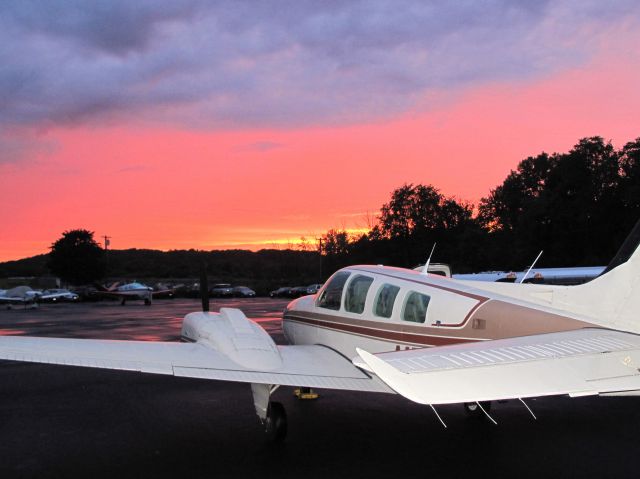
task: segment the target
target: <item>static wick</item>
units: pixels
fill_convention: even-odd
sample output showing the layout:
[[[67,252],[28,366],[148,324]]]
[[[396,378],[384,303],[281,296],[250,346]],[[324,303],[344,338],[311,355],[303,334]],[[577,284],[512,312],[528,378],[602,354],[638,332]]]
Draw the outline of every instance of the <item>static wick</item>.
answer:
[[[495,425],[497,425],[497,423],[488,413],[483,407],[480,403],[481,402],[476,402],[476,403],[483,412],[494,424]]]
[[[435,408],[432,404],[429,404],[436,416],[444,428],[447,429],[447,426],[440,416]]]
[[[518,398],[526,408],[535,420],[537,420],[537,418],[533,412],[530,408],[522,398]]]

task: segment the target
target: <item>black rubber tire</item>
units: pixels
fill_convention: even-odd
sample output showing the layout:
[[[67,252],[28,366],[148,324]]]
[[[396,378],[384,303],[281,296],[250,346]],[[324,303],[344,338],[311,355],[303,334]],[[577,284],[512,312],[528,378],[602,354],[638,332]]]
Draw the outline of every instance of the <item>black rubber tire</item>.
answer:
[[[267,438],[271,443],[279,443],[283,442],[287,434],[287,419],[286,412],[283,405],[278,402],[270,402],[267,417],[265,423]]]
[[[465,411],[469,417],[474,418],[479,418],[486,417],[484,413],[477,403],[473,402],[468,403],[464,403],[464,407]],[[485,401],[480,403],[486,412],[489,413],[491,406],[491,401]]]

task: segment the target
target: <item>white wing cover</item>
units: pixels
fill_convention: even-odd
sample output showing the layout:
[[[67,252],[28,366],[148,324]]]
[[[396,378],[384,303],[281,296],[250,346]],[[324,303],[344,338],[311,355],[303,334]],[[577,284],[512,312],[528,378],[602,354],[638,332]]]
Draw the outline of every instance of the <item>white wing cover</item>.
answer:
[[[635,395],[640,389],[640,337],[629,333],[593,328],[427,349],[421,349],[373,355],[359,349],[359,356],[353,363],[374,373],[396,392],[416,402],[430,405],[567,394],[575,396],[617,393]]]

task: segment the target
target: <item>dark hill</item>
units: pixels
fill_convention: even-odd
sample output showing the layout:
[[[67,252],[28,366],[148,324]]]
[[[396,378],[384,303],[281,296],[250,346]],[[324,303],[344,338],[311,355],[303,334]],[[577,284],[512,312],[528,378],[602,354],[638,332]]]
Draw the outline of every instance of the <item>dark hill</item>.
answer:
[[[108,277],[115,279],[157,280],[186,279],[197,279],[200,275],[202,264],[206,264],[210,283],[227,282],[234,284],[245,284],[261,292],[283,285],[303,285],[320,282],[333,272],[320,270],[321,266],[319,253],[313,252],[286,250],[262,250],[255,252],[244,250],[207,251],[191,250],[174,250],[166,252],[156,250],[138,249],[108,250]],[[47,267],[47,255],[39,255],[30,258],[0,263],[0,278],[42,276],[51,275]]]

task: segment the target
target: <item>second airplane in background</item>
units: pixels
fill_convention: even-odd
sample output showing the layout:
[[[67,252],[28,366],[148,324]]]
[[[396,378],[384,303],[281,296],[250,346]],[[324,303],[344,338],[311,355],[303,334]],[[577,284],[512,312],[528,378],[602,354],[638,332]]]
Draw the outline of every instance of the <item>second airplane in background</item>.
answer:
[[[156,291],[151,287],[135,281],[120,286],[119,283],[115,283],[109,287],[104,287],[98,291],[98,295],[120,299],[121,304],[124,306],[127,300],[143,300],[145,305],[152,305],[152,300],[154,295],[169,295],[173,293],[173,290],[169,289]]]

